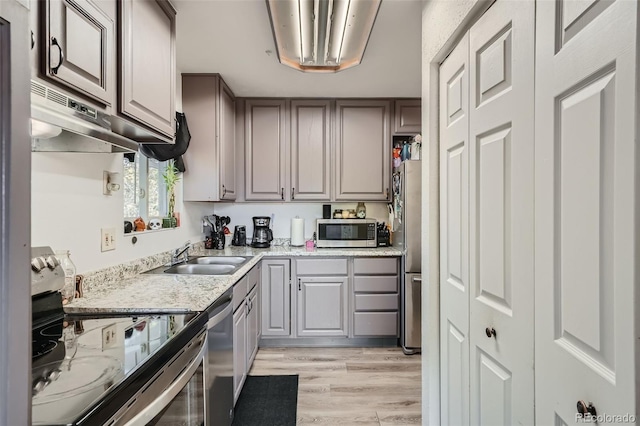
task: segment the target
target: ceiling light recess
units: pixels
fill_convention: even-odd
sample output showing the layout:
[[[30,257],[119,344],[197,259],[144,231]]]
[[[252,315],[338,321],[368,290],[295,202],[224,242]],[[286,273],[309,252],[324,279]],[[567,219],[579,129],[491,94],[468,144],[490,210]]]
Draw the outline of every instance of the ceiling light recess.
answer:
[[[360,64],[382,0],[266,0],[279,59],[281,63],[304,72],[337,72]]]

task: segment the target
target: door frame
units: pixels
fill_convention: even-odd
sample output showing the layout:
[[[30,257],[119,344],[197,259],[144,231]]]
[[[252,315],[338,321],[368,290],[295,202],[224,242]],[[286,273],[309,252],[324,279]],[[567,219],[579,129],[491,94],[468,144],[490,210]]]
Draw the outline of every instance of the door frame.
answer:
[[[31,146],[29,132],[30,103],[29,88],[29,60],[28,3],[10,0],[0,2],[0,57],[9,54],[9,62],[0,60],[0,90],[4,95],[0,100],[0,298],[0,341],[4,343],[0,352],[0,425],[31,424],[31,359],[28,355],[31,351],[31,300],[29,268],[30,244]]]
[[[455,15],[439,9],[436,1],[423,7],[423,37],[422,106],[422,129],[426,129],[426,137],[422,147],[423,166],[427,172],[422,174],[422,271],[429,271],[422,277],[427,286],[422,292],[422,420],[423,424],[440,424],[440,294],[439,290],[440,280],[440,233],[439,200],[440,196],[439,143],[439,104],[440,100],[439,85],[439,68],[465,34],[491,6],[496,0],[478,0],[471,3],[465,13]],[[434,15],[447,15],[449,28],[444,28],[441,20],[438,29],[441,33],[449,33],[448,37],[441,38],[444,42],[435,41],[435,46],[430,45],[429,33],[430,25],[425,25],[425,15],[429,15],[429,6]],[[444,8],[453,7],[442,1]]]

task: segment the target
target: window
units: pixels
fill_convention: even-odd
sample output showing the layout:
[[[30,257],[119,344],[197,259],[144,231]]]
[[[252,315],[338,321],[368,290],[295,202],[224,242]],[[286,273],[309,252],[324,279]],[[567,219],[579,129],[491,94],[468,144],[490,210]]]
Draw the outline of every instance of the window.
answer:
[[[166,162],[162,162],[146,157],[140,153],[136,153],[134,162],[129,160],[128,156],[124,155],[124,171],[123,175],[124,197],[124,219],[134,219],[141,216],[147,223],[150,218],[158,218],[165,217],[167,213],[167,193],[165,184],[162,176],[166,168]]]

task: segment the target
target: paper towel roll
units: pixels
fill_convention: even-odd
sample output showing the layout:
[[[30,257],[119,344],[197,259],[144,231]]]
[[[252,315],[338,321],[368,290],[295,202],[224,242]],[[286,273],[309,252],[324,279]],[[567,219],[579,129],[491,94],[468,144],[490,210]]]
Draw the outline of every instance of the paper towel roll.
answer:
[[[305,242],[304,237],[304,219],[296,217],[291,219],[291,246],[304,246]]]

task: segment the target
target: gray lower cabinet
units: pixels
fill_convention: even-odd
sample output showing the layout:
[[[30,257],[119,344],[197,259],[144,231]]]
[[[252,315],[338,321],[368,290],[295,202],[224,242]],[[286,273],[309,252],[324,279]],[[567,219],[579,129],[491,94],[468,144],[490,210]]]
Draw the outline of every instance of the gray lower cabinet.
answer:
[[[233,380],[234,386],[234,404],[241,391],[247,375],[250,370],[258,349],[260,306],[259,302],[260,286],[260,276],[261,266],[257,265],[246,275],[235,284],[233,290],[233,342],[234,376]]]
[[[398,258],[355,258],[354,262],[353,291],[353,337],[399,337],[399,313],[400,309],[398,263]]]
[[[233,366],[234,374],[233,378],[234,390],[234,405],[238,398],[247,375],[246,361],[247,347],[247,318],[246,314],[245,303],[242,303],[238,309],[233,313]]]
[[[298,277],[297,312],[297,335],[301,337],[308,336],[348,336],[348,277],[342,277]]]
[[[89,0],[49,0],[36,5],[42,9],[44,27],[42,33],[42,46],[40,50],[43,75],[56,82],[105,105],[111,105],[115,96],[115,39],[115,22],[99,7]]]
[[[273,336],[286,337],[291,335],[290,308],[291,304],[290,299],[291,294],[290,267],[290,259],[267,259],[262,261],[261,284],[261,328],[262,336],[266,337]]]
[[[296,297],[296,327],[297,337],[348,337],[349,307],[348,299],[349,293],[348,258],[344,258],[296,259],[295,264],[297,290]]]
[[[176,68],[175,57],[176,11],[168,0],[119,0],[120,93],[119,113],[141,124],[162,134],[168,138],[173,139],[175,131],[174,121],[175,111]]]

